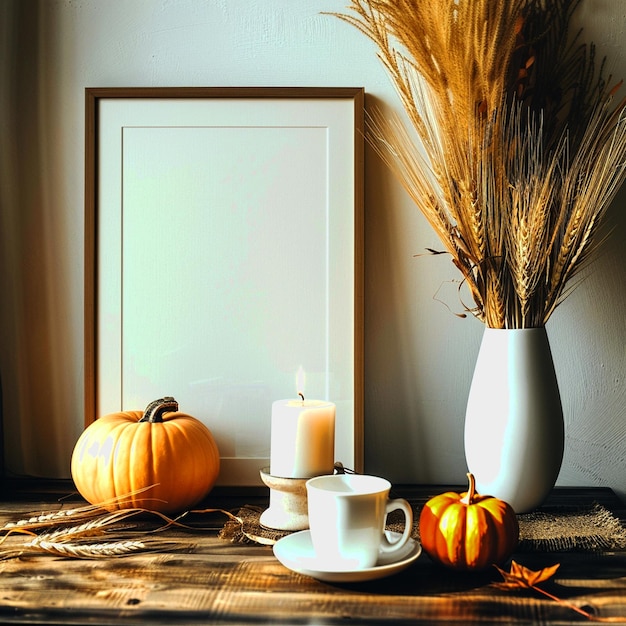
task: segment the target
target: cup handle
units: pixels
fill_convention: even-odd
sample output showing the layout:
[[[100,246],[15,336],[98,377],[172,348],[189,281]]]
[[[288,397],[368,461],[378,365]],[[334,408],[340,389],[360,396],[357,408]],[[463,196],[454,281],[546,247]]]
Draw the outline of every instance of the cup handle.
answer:
[[[383,553],[390,553],[398,550],[406,544],[411,535],[413,524],[413,512],[411,506],[405,499],[400,498],[398,499],[388,500],[386,506],[386,515],[395,510],[402,510],[405,517],[405,526],[402,536],[396,541],[390,542],[387,536],[384,532],[380,548]]]

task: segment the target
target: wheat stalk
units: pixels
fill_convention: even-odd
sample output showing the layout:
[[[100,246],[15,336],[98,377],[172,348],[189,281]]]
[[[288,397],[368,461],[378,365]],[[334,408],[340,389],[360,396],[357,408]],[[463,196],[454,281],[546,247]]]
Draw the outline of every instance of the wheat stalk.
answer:
[[[126,556],[136,552],[173,551],[189,551],[195,544],[189,543],[149,539],[145,540],[131,539],[109,539],[108,541],[90,542],[79,541],[86,536],[103,534],[101,529],[102,524],[87,525],[40,535],[35,537],[30,541],[22,545],[20,555],[31,553],[44,553],[67,557],[96,559],[100,558]]]
[[[39,534],[35,538],[31,540],[30,545],[35,545],[41,541],[55,542],[75,539],[87,536],[101,535],[106,528],[126,519],[135,514],[144,511],[136,510],[122,510],[115,513],[96,517],[82,524],[60,528]]]
[[[26,531],[34,531],[43,528],[67,524],[74,524],[83,519],[90,520],[108,510],[107,507],[113,504],[120,505],[129,500],[138,494],[152,489],[155,485],[150,486],[140,489],[128,494],[124,494],[115,498],[93,505],[86,505],[78,507],[63,509],[47,513],[32,514],[28,517],[15,521],[9,521],[0,527],[0,534],[3,534]],[[127,514],[131,509],[125,509]]]
[[[96,514],[100,514],[104,509],[99,507],[88,506],[76,508],[64,509],[48,513],[37,515],[15,521],[11,521],[6,523],[0,527],[0,533],[7,533],[19,531],[31,531],[39,529],[67,523],[74,523],[78,520],[83,519],[91,519]]]
[[[349,14],[333,14],[359,29],[374,42],[408,117],[409,125],[376,109],[369,112],[367,126],[370,143],[400,181],[416,206],[420,209],[459,271],[475,303],[465,309],[492,328],[521,328],[543,326],[560,302],[572,291],[574,280],[599,246],[598,232],[609,206],[626,175],[626,138],[625,101],[613,104],[614,91],[603,76],[604,61],[597,67],[594,46],[583,44],[569,33],[570,20],[580,0],[430,0],[351,0]]]
[[[57,542],[41,540],[36,543],[28,543],[23,547],[28,551],[35,551],[47,553],[65,557],[93,559],[102,558],[125,556],[138,551],[145,551],[149,548],[144,542],[136,540],[130,540],[113,542],[82,544],[78,544],[63,542]]]
[[[25,534],[31,537],[28,541],[0,550],[0,560],[15,558],[30,554],[52,554],[57,556],[79,558],[92,558],[120,557],[140,552],[169,551],[189,551],[194,547],[194,543],[147,538],[145,536],[162,532],[174,526],[188,529],[192,528],[181,521],[189,514],[204,514],[220,513],[241,524],[243,520],[226,510],[214,508],[186,511],[174,518],[155,511],[137,508],[120,509],[112,512],[107,511],[105,506],[126,501],[138,491],[99,504],[60,510],[5,523],[0,529],[4,535],[0,540],[0,546],[14,534]],[[129,519],[148,514],[155,516],[165,523],[157,527],[138,530],[135,524],[128,524]],[[142,539],[126,538],[130,528],[142,535]],[[100,541],[91,541],[96,536]]]

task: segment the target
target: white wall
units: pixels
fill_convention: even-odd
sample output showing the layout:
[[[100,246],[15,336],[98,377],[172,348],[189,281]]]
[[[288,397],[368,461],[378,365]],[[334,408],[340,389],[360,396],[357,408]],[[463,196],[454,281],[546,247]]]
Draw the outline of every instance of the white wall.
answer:
[[[369,42],[348,25],[320,12],[344,10],[344,0],[4,0],[0,9],[0,77],[2,136],[0,155],[0,294],[0,362],[4,392],[5,455],[12,472],[49,476],[69,476],[69,456],[83,425],[83,245],[84,87],[93,86],[365,86],[368,105],[378,100],[397,109],[397,100]],[[436,238],[382,165],[368,151],[366,185],[365,468],[399,482],[457,483],[464,481],[463,424],[464,406],[483,327],[476,320],[457,318],[434,298],[443,283],[459,277],[446,257],[414,257],[426,247],[438,247]],[[559,485],[607,485],[626,496],[626,255],[623,244],[626,233],[626,193],[621,193],[613,208],[615,231],[587,281],[560,307],[548,324],[566,415],[566,452]],[[589,36],[615,61],[614,75],[626,77],[626,51],[621,47],[626,21],[622,0],[584,0],[580,17]],[[451,306],[456,305],[453,286],[444,291]]]

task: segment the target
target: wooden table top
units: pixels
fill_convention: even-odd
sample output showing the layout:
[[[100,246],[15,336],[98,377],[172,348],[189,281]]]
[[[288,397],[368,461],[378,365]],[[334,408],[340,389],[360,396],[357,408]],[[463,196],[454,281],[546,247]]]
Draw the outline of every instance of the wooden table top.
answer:
[[[172,549],[97,560],[72,559],[46,555],[24,556],[0,561],[0,623],[115,624],[383,624],[450,623],[563,624],[589,621],[567,605],[532,590],[501,590],[491,583],[503,581],[496,569],[478,574],[462,574],[439,568],[424,553],[406,570],[387,578],[361,583],[327,583],[292,572],[278,562],[269,546],[230,543],[216,536],[225,518],[217,516],[201,530],[169,530],[162,536],[173,542]],[[540,585],[546,592],[592,615],[626,625],[626,551],[609,552],[533,552],[513,555],[513,559],[534,571],[560,562],[556,575]],[[598,502],[624,520],[624,506],[611,490],[562,488],[554,490],[549,503],[583,505]],[[52,498],[32,493],[0,503],[0,525],[22,518],[23,514],[76,506],[76,502],[60,504]],[[214,494],[203,504],[236,511],[238,504],[266,502],[253,495]],[[448,489],[448,486],[397,488],[395,493],[419,501]],[[6,549],[13,542],[24,542],[24,537],[10,536],[0,548]],[[175,549],[176,541],[193,548]]]

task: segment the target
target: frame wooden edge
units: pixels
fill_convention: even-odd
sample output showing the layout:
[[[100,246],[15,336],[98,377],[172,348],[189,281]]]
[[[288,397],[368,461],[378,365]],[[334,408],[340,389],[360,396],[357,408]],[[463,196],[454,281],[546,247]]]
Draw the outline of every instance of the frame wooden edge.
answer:
[[[355,438],[354,445],[355,471],[360,473],[364,472],[364,326],[365,246],[365,226],[364,209],[365,195],[364,188],[365,152],[364,147],[365,125],[365,93],[363,87],[354,94],[355,112],[355,208],[354,212],[355,220],[355,252],[354,321],[355,336],[354,340],[355,348],[354,360],[355,392]]]
[[[354,380],[355,387],[354,408],[354,447],[355,471],[362,472],[364,468],[364,192],[364,121],[365,91],[363,87],[103,87],[99,88],[87,87],[85,91],[85,184],[84,215],[85,225],[84,270],[84,386],[84,427],[89,426],[95,419],[97,402],[97,350],[96,333],[98,325],[97,278],[98,233],[97,228],[97,194],[98,166],[97,153],[98,101],[105,98],[269,98],[353,98],[354,104],[355,138],[354,223],[355,249],[354,270],[355,274],[354,295]]]
[[[96,412],[96,350],[97,304],[96,277],[97,267],[97,208],[96,204],[97,190],[97,149],[95,140],[97,125],[97,94],[100,90],[86,88],[85,93],[85,126],[84,223],[84,400],[84,428],[94,421]]]

